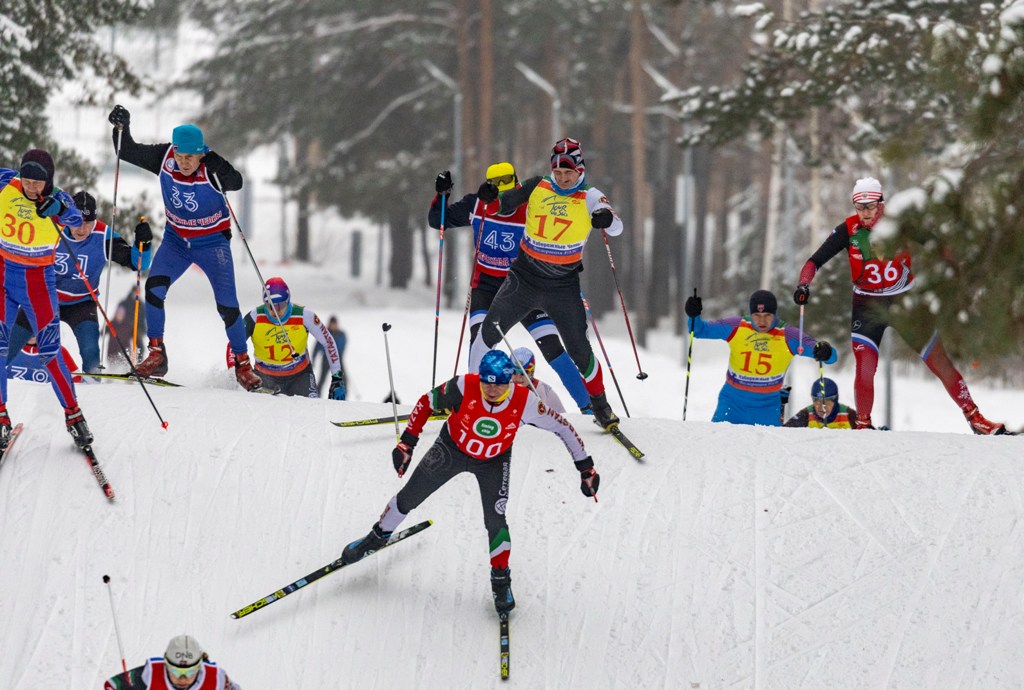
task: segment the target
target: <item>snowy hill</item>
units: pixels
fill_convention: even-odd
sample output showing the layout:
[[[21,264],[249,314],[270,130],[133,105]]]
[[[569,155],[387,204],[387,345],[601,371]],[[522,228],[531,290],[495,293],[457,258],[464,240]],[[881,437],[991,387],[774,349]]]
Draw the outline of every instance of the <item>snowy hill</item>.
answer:
[[[1024,473],[1020,438],[974,438],[937,381],[927,377],[898,379],[895,417],[906,431],[866,433],[748,428],[708,423],[726,363],[721,343],[697,342],[686,422],[680,422],[684,382],[677,339],[657,332],[640,356],[650,378],[641,384],[631,372],[632,350],[610,321],[600,326],[632,414],[622,427],[648,455],[641,465],[581,416],[573,416],[603,478],[598,503],[581,496],[578,477],[558,439],[528,427],[514,446],[510,518],[515,609],[510,688],[914,688],[1023,688]],[[0,689],[97,688],[121,666],[104,575],[108,573],[129,666],[161,653],[172,635],[192,633],[246,690],[265,688],[499,687],[497,629],[487,581],[488,551],[475,482],[463,476],[430,498],[408,521],[436,520],[430,530],[236,622],[228,614],[335,558],[345,543],[365,533],[401,483],[390,466],[393,427],[338,429],[328,421],[390,414],[381,322],[392,322],[390,346],[403,412],[430,384],[433,294],[344,286],[332,275],[292,266],[263,268],[288,277],[296,301],[339,316],[350,337],[346,357],[353,403],[244,394],[224,367],[224,336],[203,275],[192,271],[170,292],[167,315],[171,378],[188,387],[149,389],[169,427],[164,431],[136,384],[79,385],[78,389],[99,456],[119,499],[109,505],[64,430],[59,406],[47,386],[13,382],[9,398],[13,417],[28,424],[13,456],[0,472],[0,590]],[[1024,394],[971,382],[977,401],[1016,429],[1024,420]],[[442,312],[439,379],[451,373],[461,312]],[[812,361],[794,364],[795,401],[818,372]],[[256,305],[259,286],[239,267],[242,304]],[[119,272],[110,294],[125,294],[132,276]],[[430,422],[418,458],[441,426]],[[832,374],[847,392],[852,375],[841,370]],[[540,361],[538,375],[557,386],[553,373]],[[526,344],[521,329],[513,330],[513,345]],[[623,411],[609,380],[609,398]]]
[[[510,506],[513,582],[519,607],[513,612],[512,686],[527,688],[1018,688],[1024,685],[1022,616],[1024,476],[1020,439],[910,432],[832,433],[634,419],[623,426],[649,455],[642,465],[578,415],[578,425],[603,477],[597,504],[579,494],[577,475],[557,438],[526,428],[515,445]],[[6,566],[0,572],[1,688],[95,688],[121,667],[103,574],[109,574],[129,666],[161,652],[170,636],[193,633],[245,689],[297,687],[497,687],[497,631],[489,594],[487,545],[475,485],[468,477],[451,483],[409,517],[437,521],[430,530],[236,622],[228,614],[337,556],[344,543],[366,531],[400,483],[389,462],[393,428],[337,429],[327,421],[385,414],[389,405],[288,399],[215,389],[152,389],[170,427],[163,431],[133,384],[79,387],[117,503],[109,505],[61,427],[60,409],[45,386],[13,384],[18,417],[31,419],[15,455],[0,473],[0,547]]]

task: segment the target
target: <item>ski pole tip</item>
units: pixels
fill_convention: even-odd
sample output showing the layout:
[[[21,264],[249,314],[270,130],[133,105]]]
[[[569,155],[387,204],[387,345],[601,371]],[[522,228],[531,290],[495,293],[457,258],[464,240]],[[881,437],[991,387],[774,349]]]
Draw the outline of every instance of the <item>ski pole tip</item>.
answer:
[[[391,324],[385,323],[382,324],[382,329],[384,332],[388,332],[391,328]]]
[[[637,379],[642,381],[643,380],[647,379],[649,375],[645,372],[641,371],[637,374]]]
[[[169,422],[165,421],[163,421],[161,425],[163,429],[165,429],[166,430],[168,428]]]
[[[110,580],[110,576],[106,574],[102,575],[102,579],[105,584],[109,584]]]

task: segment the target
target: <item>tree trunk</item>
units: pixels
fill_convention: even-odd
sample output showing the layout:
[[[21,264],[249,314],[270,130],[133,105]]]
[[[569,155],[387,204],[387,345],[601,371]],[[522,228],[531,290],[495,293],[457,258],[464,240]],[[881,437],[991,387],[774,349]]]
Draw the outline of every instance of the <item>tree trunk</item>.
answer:
[[[391,249],[389,265],[390,287],[404,289],[408,286],[412,274],[413,256],[413,233],[409,225],[409,211],[403,205],[396,203],[389,207],[388,216],[388,226]]]

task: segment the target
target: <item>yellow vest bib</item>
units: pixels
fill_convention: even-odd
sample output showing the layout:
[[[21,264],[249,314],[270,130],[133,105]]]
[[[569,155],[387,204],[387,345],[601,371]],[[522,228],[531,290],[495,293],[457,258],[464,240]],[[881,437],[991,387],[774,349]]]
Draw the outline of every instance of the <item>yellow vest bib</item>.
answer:
[[[54,264],[54,249],[59,239],[57,227],[52,219],[39,217],[36,211],[35,203],[27,198],[22,191],[21,180],[16,178],[0,191],[0,255],[6,260],[21,264],[42,266]]]
[[[749,321],[743,320],[729,340],[730,356],[727,374],[727,381],[736,388],[759,393],[769,393],[781,390],[785,374],[794,356],[786,342],[784,328],[778,326],[765,333],[757,332]]]
[[[251,339],[252,341],[257,370],[267,373],[279,375],[295,373],[304,368],[308,360],[306,350],[309,333],[304,325],[301,308],[293,307],[292,313],[281,327],[266,316],[265,307],[259,307]],[[292,357],[293,351],[296,356]]]
[[[559,195],[552,188],[550,180],[545,178],[534,189],[528,201],[527,220],[521,247],[531,256],[542,261],[559,264],[568,264],[581,261],[583,249],[592,227],[586,201],[586,190],[580,190],[568,196]]]

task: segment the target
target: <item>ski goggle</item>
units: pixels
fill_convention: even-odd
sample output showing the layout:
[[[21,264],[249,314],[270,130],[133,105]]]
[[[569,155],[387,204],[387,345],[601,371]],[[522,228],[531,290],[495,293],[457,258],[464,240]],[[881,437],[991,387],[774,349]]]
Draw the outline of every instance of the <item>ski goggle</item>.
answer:
[[[854,203],[855,210],[860,211],[872,211],[876,210],[878,206],[878,202],[870,202],[866,203]]]
[[[198,673],[201,667],[201,661],[189,667],[181,667],[175,666],[166,661],[165,668],[170,676],[175,679],[190,679],[195,677]]]
[[[512,185],[515,179],[515,176],[511,174],[497,177],[488,178],[488,181],[492,183],[496,186],[500,187],[504,185]]]

